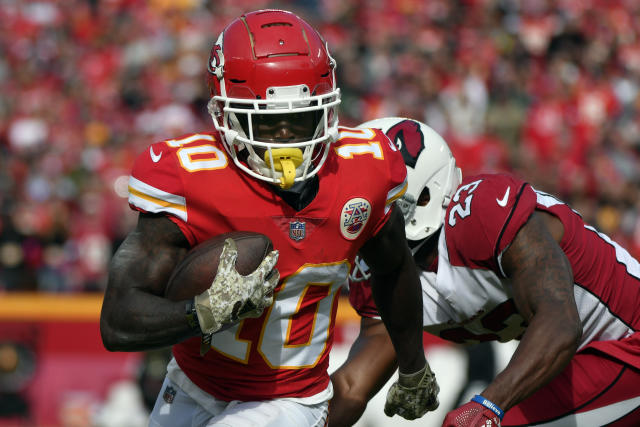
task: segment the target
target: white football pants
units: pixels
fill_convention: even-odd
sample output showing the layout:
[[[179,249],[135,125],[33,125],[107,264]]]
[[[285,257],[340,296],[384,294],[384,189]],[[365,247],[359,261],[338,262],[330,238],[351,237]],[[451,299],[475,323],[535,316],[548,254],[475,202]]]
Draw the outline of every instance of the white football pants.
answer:
[[[300,427],[304,426],[315,427],[321,427],[325,425],[328,411],[328,401],[312,405],[307,405],[284,399],[279,399],[264,401],[246,402],[236,401],[228,402],[216,399],[208,395],[206,409],[168,378],[165,378],[163,385],[150,416],[149,427]]]

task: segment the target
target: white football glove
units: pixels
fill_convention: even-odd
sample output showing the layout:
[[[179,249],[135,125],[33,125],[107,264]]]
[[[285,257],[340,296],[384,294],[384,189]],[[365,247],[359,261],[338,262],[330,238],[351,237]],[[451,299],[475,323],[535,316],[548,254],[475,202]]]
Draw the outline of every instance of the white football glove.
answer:
[[[237,245],[233,239],[227,237],[222,251],[216,276],[208,289],[193,299],[201,331],[205,336],[217,332],[225,326],[249,317],[259,317],[265,308],[269,307],[273,302],[273,292],[278,283],[280,276],[278,270],[274,268],[277,262],[279,253],[277,250],[271,251],[251,274],[243,276],[236,271]]]
[[[387,416],[392,417],[395,413],[408,420],[412,420],[422,417],[426,412],[435,410],[439,405],[438,395],[439,391],[439,387],[436,380],[435,375],[431,370],[427,362],[425,367],[419,371],[413,374],[405,374],[399,373],[399,379],[390,388],[387,395],[384,411]]]

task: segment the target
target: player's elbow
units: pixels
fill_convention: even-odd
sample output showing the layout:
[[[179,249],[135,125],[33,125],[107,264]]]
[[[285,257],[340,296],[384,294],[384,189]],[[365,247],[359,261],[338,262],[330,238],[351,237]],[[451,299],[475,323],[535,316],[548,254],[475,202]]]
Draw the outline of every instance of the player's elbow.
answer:
[[[100,326],[100,331],[103,344],[106,350],[113,352],[124,351],[135,351],[132,347],[133,343],[130,337],[130,334],[120,331],[112,326],[108,321],[101,319]]]
[[[569,334],[569,339],[572,344],[575,348],[577,350],[582,339],[583,330],[582,328],[582,324],[578,318],[572,325],[571,330]]]
[[[103,344],[106,350],[114,352],[115,351],[122,351],[122,343],[118,338],[118,334],[110,327],[103,322],[101,322],[100,327],[101,336]]]
[[[580,344],[582,337],[582,324],[576,312],[576,316],[567,316],[563,322],[559,324],[556,330],[556,340],[560,348],[568,353],[573,354],[576,352]]]
[[[366,409],[367,403],[366,399],[363,399],[351,396],[343,396],[339,398],[335,397],[330,402],[327,424],[330,427],[342,427],[351,426],[359,420]]]

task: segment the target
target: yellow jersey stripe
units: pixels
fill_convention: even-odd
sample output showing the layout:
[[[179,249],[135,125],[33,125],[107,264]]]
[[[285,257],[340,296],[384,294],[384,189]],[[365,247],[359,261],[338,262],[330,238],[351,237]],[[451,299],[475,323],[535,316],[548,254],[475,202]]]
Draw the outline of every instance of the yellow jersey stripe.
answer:
[[[186,222],[187,218],[186,200],[184,197],[163,191],[145,183],[133,177],[129,178],[129,203],[133,206],[145,211],[153,213],[167,213],[176,216]]]
[[[180,205],[173,203],[160,199],[154,197],[140,192],[129,186],[129,192],[130,194],[160,206],[163,207],[175,209],[186,212],[186,206]]]
[[[386,204],[387,206],[391,204],[401,197],[406,193],[408,187],[408,183],[406,177],[405,179],[402,184],[401,184],[388,192]]]

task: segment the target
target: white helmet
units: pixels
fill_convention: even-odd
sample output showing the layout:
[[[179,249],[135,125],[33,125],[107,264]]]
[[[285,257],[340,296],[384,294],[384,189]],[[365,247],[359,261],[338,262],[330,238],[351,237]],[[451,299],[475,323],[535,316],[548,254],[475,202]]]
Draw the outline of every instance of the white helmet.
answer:
[[[405,194],[397,202],[403,213],[405,220],[405,230],[407,239],[413,241],[419,241],[427,238],[438,230],[444,222],[445,212],[454,194],[462,179],[462,174],[460,168],[456,167],[455,160],[451,151],[441,136],[426,124],[411,119],[398,117],[388,117],[365,122],[357,127],[362,128],[377,128],[382,130],[396,145],[401,152],[407,166],[408,188]]]

